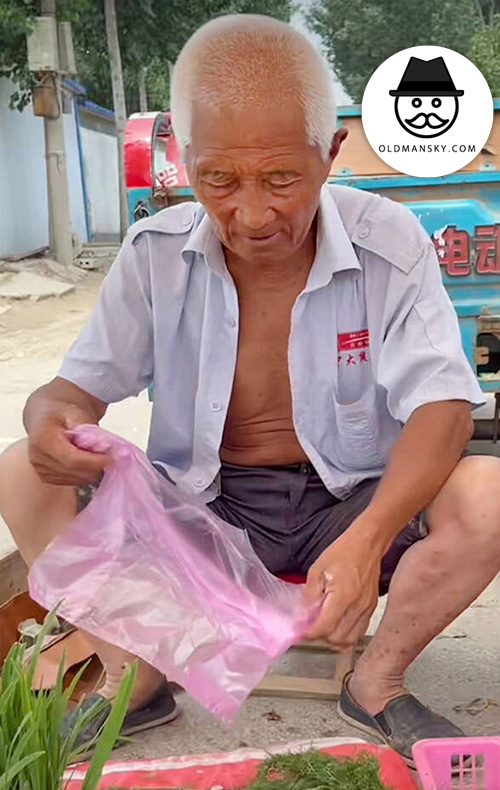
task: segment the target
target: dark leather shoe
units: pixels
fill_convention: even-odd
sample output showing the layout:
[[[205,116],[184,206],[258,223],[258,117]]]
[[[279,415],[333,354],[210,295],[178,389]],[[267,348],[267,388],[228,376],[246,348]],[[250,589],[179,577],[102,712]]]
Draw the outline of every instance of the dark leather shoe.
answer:
[[[409,766],[414,768],[412,753],[412,747],[417,741],[429,738],[450,738],[465,737],[465,733],[459,728],[447,719],[435,713],[411,694],[407,693],[389,702],[382,712],[373,716],[355,702],[348,688],[349,680],[353,673],[351,672],[345,677],[338,707],[339,716],[354,727],[383,741],[400,754]]]

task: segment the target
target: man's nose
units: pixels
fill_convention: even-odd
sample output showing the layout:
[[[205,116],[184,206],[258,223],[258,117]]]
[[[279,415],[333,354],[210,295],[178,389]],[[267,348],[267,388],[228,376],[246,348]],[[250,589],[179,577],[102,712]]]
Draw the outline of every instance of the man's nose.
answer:
[[[254,185],[245,185],[239,192],[237,199],[236,210],[236,218],[240,228],[250,231],[260,231],[271,225],[274,221],[275,216],[273,210],[269,204],[265,190],[261,189]]]

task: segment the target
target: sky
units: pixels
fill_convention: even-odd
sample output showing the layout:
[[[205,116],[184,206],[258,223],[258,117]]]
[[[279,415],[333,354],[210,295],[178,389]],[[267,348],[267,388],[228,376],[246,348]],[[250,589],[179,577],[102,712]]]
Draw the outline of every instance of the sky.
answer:
[[[315,48],[324,54],[321,38],[307,27],[302,14],[300,10],[291,18],[291,24],[298,30],[308,38]],[[332,76],[334,78],[335,92],[338,106],[350,105],[353,103],[351,99],[345,92],[340,82],[333,74],[333,70],[331,68]],[[303,11],[305,9],[312,4],[313,0],[302,0],[299,5]]]

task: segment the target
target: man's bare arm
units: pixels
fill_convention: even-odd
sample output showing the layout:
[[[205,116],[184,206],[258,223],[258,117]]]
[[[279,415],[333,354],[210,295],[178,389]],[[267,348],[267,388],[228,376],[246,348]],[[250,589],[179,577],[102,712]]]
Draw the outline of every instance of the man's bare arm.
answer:
[[[107,405],[76,385],[57,376],[54,380],[34,391],[27,401],[23,415],[23,421],[28,435],[30,460],[37,472],[44,482],[56,485],[74,486],[87,483],[96,478],[109,463],[109,457],[103,454],[86,452],[75,447],[68,439],[66,431],[80,424],[89,423],[97,424],[105,414]]]
[[[363,524],[370,530],[371,536],[380,546],[380,550],[385,553],[397,535],[413,516],[432,502],[457,464],[473,433],[473,424],[469,402],[455,400],[425,404],[413,413],[393,447],[389,462],[371,503],[354,525],[363,528]]]
[[[337,645],[354,644],[366,628],[377,603],[381,560],[397,535],[413,516],[425,508],[436,496],[455,467],[471,436],[472,426],[469,403],[462,401],[444,401],[424,405],[414,412],[394,445],[388,465],[370,505],[352,524],[350,528],[323,552],[308,573],[307,592],[315,600],[324,592],[328,593],[318,619],[309,633],[310,638],[325,637]]]
[[[28,399],[23,412],[23,423],[28,434],[33,426],[46,414],[65,406],[69,407],[74,406],[83,414],[87,415],[89,423],[98,423],[106,413],[107,405],[76,385],[60,377],[56,377],[50,382],[34,391]]]

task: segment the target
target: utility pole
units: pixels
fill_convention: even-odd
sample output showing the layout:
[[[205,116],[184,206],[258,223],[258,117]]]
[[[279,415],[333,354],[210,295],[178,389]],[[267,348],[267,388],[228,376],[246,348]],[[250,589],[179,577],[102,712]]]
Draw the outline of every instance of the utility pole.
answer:
[[[119,186],[120,212],[120,221],[121,239],[125,236],[128,226],[128,209],[125,179],[124,154],[124,141],[127,116],[120,48],[117,23],[115,0],[104,0],[104,6],[106,30],[111,76],[117,138],[118,152]]]
[[[138,84],[139,94],[139,106],[140,112],[148,112],[148,107],[147,88],[146,81],[147,67],[140,67],[139,74]]]
[[[53,72],[51,76],[53,80],[57,103],[59,109],[57,117],[44,117],[45,145],[48,199],[49,227],[49,241],[51,254],[59,263],[70,265],[73,260],[72,240],[69,195],[64,138],[61,87],[61,77],[59,72]],[[41,0],[41,16],[56,18],[56,0]],[[53,56],[57,63],[57,51]]]

